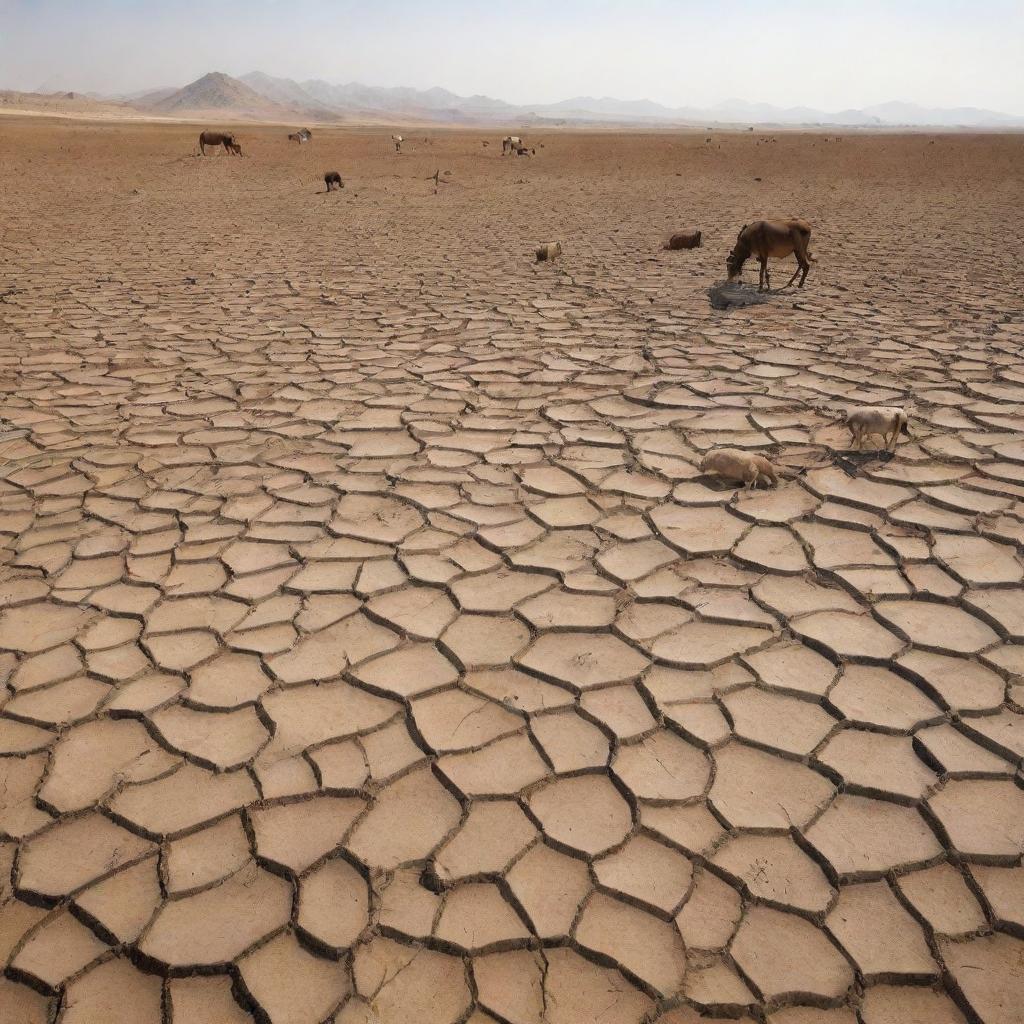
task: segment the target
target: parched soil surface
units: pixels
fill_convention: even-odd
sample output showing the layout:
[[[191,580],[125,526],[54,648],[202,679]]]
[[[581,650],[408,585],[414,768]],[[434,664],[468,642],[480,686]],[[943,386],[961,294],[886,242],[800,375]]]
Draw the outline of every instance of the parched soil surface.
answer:
[[[534,134],[537,158],[501,158],[500,134],[412,132],[397,156],[385,130],[317,130],[307,147],[285,142],[286,128],[238,128],[245,158],[194,156],[199,128],[10,119],[0,133],[0,948],[0,1020],[22,1024],[466,1024],[686,1024],[704,1018],[795,1024],[1019,1024],[1024,998],[1024,471],[1023,138],[968,136]],[[706,296],[741,225],[769,214],[801,215],[814,225],[808,285],[749,308],[714,312]],[[913,430],[894,454],[849,453],[842,409],[874,404],[906,406]],[[700,456],[715,445],[759,449],[785,471],[778,489],[747,493],[699,473]],[[667,253],[662,240],[687,225],[704,231],[703,249]],[[537,244],[559,240],[563,258],[536,265]],[[322,173],[336,168],[346,188],[326,195]]]

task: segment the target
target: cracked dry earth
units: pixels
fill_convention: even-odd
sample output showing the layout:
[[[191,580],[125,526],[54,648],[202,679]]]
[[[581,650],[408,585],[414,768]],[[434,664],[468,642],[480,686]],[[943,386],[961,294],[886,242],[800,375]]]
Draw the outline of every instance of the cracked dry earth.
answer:
[[[502,160],[481,134],[440,134],[390,154],[386,132],[324,131],[299,151],[276,128],[245,128],[246,160],[188,157],[196,128],[8,120],[0,146],[3,216],[0,322],[0,754],[0,1018],[7,1024],[409,1024],[686,1024],[704,1018],[791,1024],[1019,1024],[1024,1004],[1024,561],[1024,325],[1020,296],[1022,139],[993,137],[742,137],[549,134],[535,161]],[[808,217],[818,260],[804,289],[731,314],[711,311],[705,294],[741,224],[772,210]],[[893,458],[850,455],[838,411],[861,404],[906,404],[913,427]],[[701,454],[719,444],[766,451],[787,474],[777,490],[744,493],[698,473]],[[704,229],[704,249],[663,253],[662,235],[691,222]],[[533,265],[535,244],[562,239],[561,262]],[[323,169],[339,167],[345,192],[316,195]]]

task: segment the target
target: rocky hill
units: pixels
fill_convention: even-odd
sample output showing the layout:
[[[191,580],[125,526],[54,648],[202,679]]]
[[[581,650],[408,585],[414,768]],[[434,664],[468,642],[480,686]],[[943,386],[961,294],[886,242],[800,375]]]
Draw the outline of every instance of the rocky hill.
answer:
[[[304,110],[277,102],[261,94],[242,81],[220,72],[212,72],[169,94],[140,97],[133,102],[135,106],[148,112],[173,116],[187,116],[195,114],[216,114],[249,119],[292,119],[297,113],[308,114],[308,109]]]

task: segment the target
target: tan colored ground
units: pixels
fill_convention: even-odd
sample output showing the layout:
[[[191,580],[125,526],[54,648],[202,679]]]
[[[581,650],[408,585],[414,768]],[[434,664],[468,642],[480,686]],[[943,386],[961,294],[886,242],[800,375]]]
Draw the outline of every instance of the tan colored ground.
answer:
[[[415,134],[396,157],[386,131],[317,132],[311,146],[288,145],[280,129],[239,129],[246,159],[193,157],[197,127],[3,121],[0,147],[0,672],[7,683],[0,720],[0,1020],[22,1024],[312,1024],[691,1023],[697,1012],[772,1024],[1019,1024],[1024,1003],[1024,588],[1023,138],[894,136],[730,135],[536,135],[537,159],[501,159],[497,134]],[[730,314],[711,311],[706,295],[741,224],[771,211],[807,217],[817,260],[804,291]],[[914,432],[892,459],[849,456],[837,411],[856,404],[906,404]],[[745,495],[698,474],[701,453],[717,444],[760,449],[791,471],[778,490]],[[661,238],[691,223],[705,231],[702,250],[664,253]],[[560,239],[566,255],[554,265],[532,263],[536,243]],[[321,174],[336,167],[347,187],[325,196]]]

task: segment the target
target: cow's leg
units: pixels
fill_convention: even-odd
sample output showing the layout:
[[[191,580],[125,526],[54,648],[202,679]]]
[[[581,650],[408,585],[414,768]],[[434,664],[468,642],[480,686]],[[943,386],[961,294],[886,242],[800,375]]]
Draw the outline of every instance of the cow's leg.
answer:
[[[795,273],[794,271],[793,279],[797,278],[797,273],[800,273],[800,278],[798,286],[802,288],[806,279],[810,266],[810,264],[805,255],[797,253],[798,267]],[[791,278],[790,284],[793,283]]]
[[[810,267],[810,262],[808,252],[808,238],[797,232],[795,239],[795,246],[794,250],[798,264],[798,268],[801,272],[799,287],[803,287],[805,281]]]
[[[206,155],[205,145],[201,140],[200,143],[201,155],[204,156]]]
[[[793,274],[785,286],[787,288],[791,287],[799,274],[803,266],[803,264],[798,251],[794,250],[797,262],[797,266]]]
[[[790,287],[794,282],[803,265],[803,261],[801,255],[801,236],[795,229],[791,229],[790,234],[791,241],[793,248],[793,252],[797,265],[796,269],[785,287]]]

